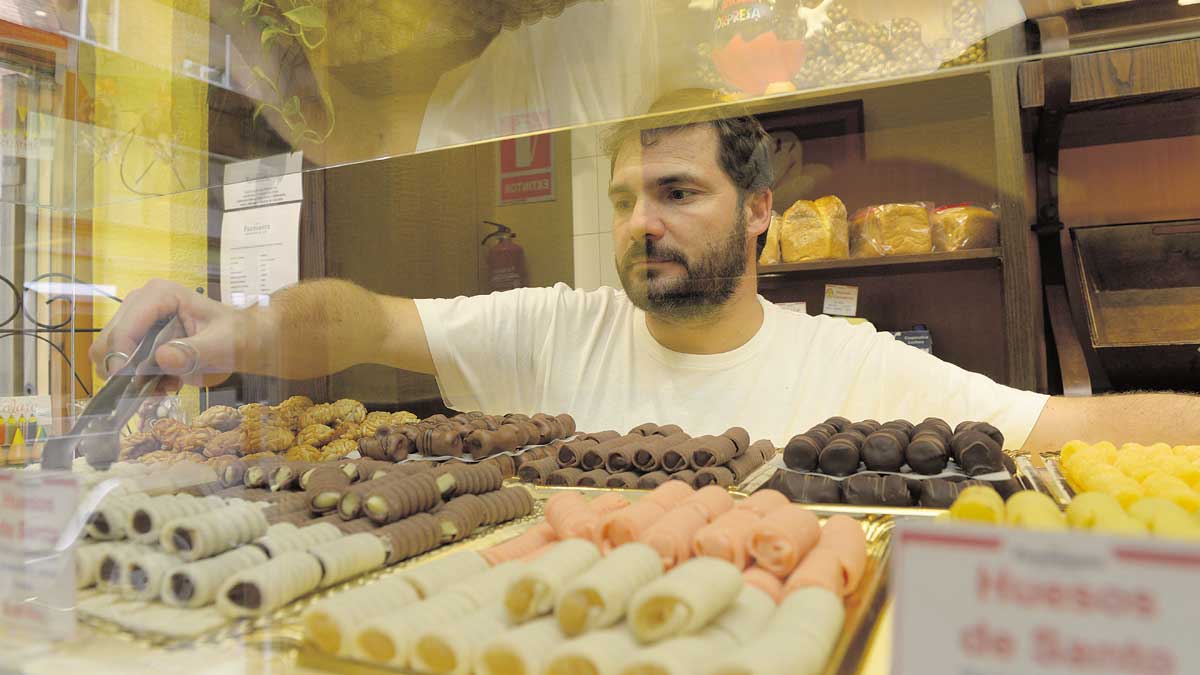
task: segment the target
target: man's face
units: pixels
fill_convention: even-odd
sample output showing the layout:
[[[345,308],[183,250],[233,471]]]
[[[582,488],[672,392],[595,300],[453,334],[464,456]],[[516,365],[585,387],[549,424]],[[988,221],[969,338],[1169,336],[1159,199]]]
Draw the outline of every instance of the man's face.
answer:
[[[747,266],[747,236],[746,221],[736,186],[719,166],[717,132],[709,126],[698,126],[658,135],[650,146],[643,148],[637,135],[626,141],[618,152],[608,193],[614,209],[614,248],[616,265],[623,287],[635,306],[661,317],[679,319],[701,318],[714,312],[731,298]]]

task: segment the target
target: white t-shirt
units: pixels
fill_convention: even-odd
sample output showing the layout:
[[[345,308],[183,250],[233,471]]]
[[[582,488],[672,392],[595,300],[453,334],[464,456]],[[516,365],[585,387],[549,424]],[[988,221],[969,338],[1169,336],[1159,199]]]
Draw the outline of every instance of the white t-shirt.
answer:
[[[753,439],[768,438],[781,447],[793,436],[836,414],[857,421],[941,417],[952,425],[964,420],[986,420],[1004,432],[1009,449],[1022,446],[1049,397],[1004,386],[899,342],[889,334],[825,316],[810,316],[785,310],[761,298],[765,320],[756,335],[737,349],[713,355],[679,354],[660,345],[647,330],[645,312],[634,307],[623,292],[608,287],[586,292],[559,284],[551,288],[528,288],[482,296],[416,300],[436,367],[438,383],[447,406],[462,411],[571,413],[581,431],[626,430],[644,422],[675,423],[692,435],[718,434],[733,425],[745,427]]]

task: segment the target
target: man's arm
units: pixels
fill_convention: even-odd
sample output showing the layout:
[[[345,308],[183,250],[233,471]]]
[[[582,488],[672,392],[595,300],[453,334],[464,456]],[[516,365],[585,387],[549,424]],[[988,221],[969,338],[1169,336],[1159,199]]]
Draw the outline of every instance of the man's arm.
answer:
[[[1092,442],[1107,440],[1117,443],[1128,442],[1147,444],[1162,442],[1173,444],[1200,444],[1200,396],[1174,393],[1134,393],[1084,397],[1053,397],[1047,403],[1022,449],[1043,451],[1059,449],[1068,441],[1077,439]]]

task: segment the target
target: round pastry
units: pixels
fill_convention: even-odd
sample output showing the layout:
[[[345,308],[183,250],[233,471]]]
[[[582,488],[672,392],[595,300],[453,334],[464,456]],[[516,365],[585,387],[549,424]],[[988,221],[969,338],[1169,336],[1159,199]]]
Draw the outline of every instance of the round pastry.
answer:
[[[827,419],[822,423],[834,428],[836,434],[844,431],[851,426],[852,422],[844,417],[836,416]]]
[[[789,440],[784,450],[784,462],[787,467],[795,470],[806,471],[816,470],[822,445],[809,434],[800,434]]]
[[[860,463],[860,450],[851,440],[843,439],[833,440],[822,449],[819,458],[819,466],[822,471],[828,474],[838,476],[847,476],[857,471]]]
[[[880,428],[883,429],[894,429],[903,433],[906,438],[911,438],[915,428],[914,425],[906,420],[899,419],[897,420],[893,420],[883,423]]]
[[[899,471],[905,462],[904,451],[907,443],[903,443],[897,438],[899,434],[891,433],[887,430],[880,430],[867,437],[863,444],[861,452],[863,461],[867,469],[875,471]]]
[[[949,456],[946,444],[937,432],[918,432],[905,450],[905,458],[907,463],[915,472],[927,475],[934,475],[942,472],[948,464]]]

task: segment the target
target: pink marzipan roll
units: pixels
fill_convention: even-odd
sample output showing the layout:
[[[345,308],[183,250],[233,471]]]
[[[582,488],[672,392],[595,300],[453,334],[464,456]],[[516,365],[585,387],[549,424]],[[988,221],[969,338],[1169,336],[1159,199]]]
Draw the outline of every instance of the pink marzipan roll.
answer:
[[[566,526],[572,517],[580,513],[591,513],[587,506],[587,501],[579,492],[561,492],[548,499],[544,506],[545,520],[554,530],[561,539],[566,535]]]
[[[665,509],[657,503],[644,498],[628,507],[611,513],[602,519],[600,531],[601,539],[606,546],[614,548],[630,542],[637,541],[641,535],[645,531],[666,513]]]
[[[621,510],[629,505],[629,501],[622,496],[612,493],[606,493],[587,502],[587,508],[577,508],[569,513],[562,521],[559,535],[561,539],[574,538],[588,539],[599,546],[602,544],[601,529],[604,517],[609,514]]]
[[[782,601],[784,594],[784,587],[783,582],[773,574],[758,566],[751,566],[743,572],[743,580],[745,584],[757,588],[767,594],[777,604]]]
[[[485,550],[481,554],[489,563],[494,566],[506,561],[518,559],[556,540],[553,528],[547,523],[543,521],[515,538],[502,542]]]
[[[845,578],[840,560],[835,552],[831,549],[818,546],[809,552],[792,573],[788,577],[784,587],[785,596],[796,590],[814,586],[824,588],[840,597],[846,594]]]
[[[629,500],[619,494],[613,493],[605,493],[587,502],[588,506],[591,511],[599,516],[603,516],[626,507],[630,505]]]
[[[710,485],[702,488],[680,503],[681,507],[688,507],[698,510],[708,523],[722,514],[732,509],[734,504],[732,496],[726,488],[715,485]]]
[[[750,561],[748,547],[751,528],[761,517],[752,510],[734,509],[723,514],[697,531],[691,543],[694,555],[714,557],[729,561],[740,569],[745,569]]]
[[[764,516],[772,510],[790,503],[788,497],[779,491],[767,489],[756,491],[743,501],[739,502],[735,505],[735,509],[752,511],[760,516]]]
[[[822,532],[818,518],[809,510],[797,504],[789,504],[772,510],[753,525],[750,535],[749,549],[757,564],[783,580],[818,542]]]
[[[844,594],[850,594],[856,589],[863,575],[867,561],[866,538],[859,521],[844,515],[839,514],[829,518],[822,529],[817,548],[829,548],[836,554],[841,565],[844,576]]]
[[[689,485],[681,481],[674,481],[668,480],[641,498],[638,503],[650,502],[656,504],[666,511],[670,510],[687,498],[694,494],[695,490]]]
[[[682,505],[673,509],[644,531],[639,540],[655,549],[661,557],[664,569],[668,570],[691,558],[692,552],[691,542],[696,532],[706,525],[707,521],[698,509]]]

